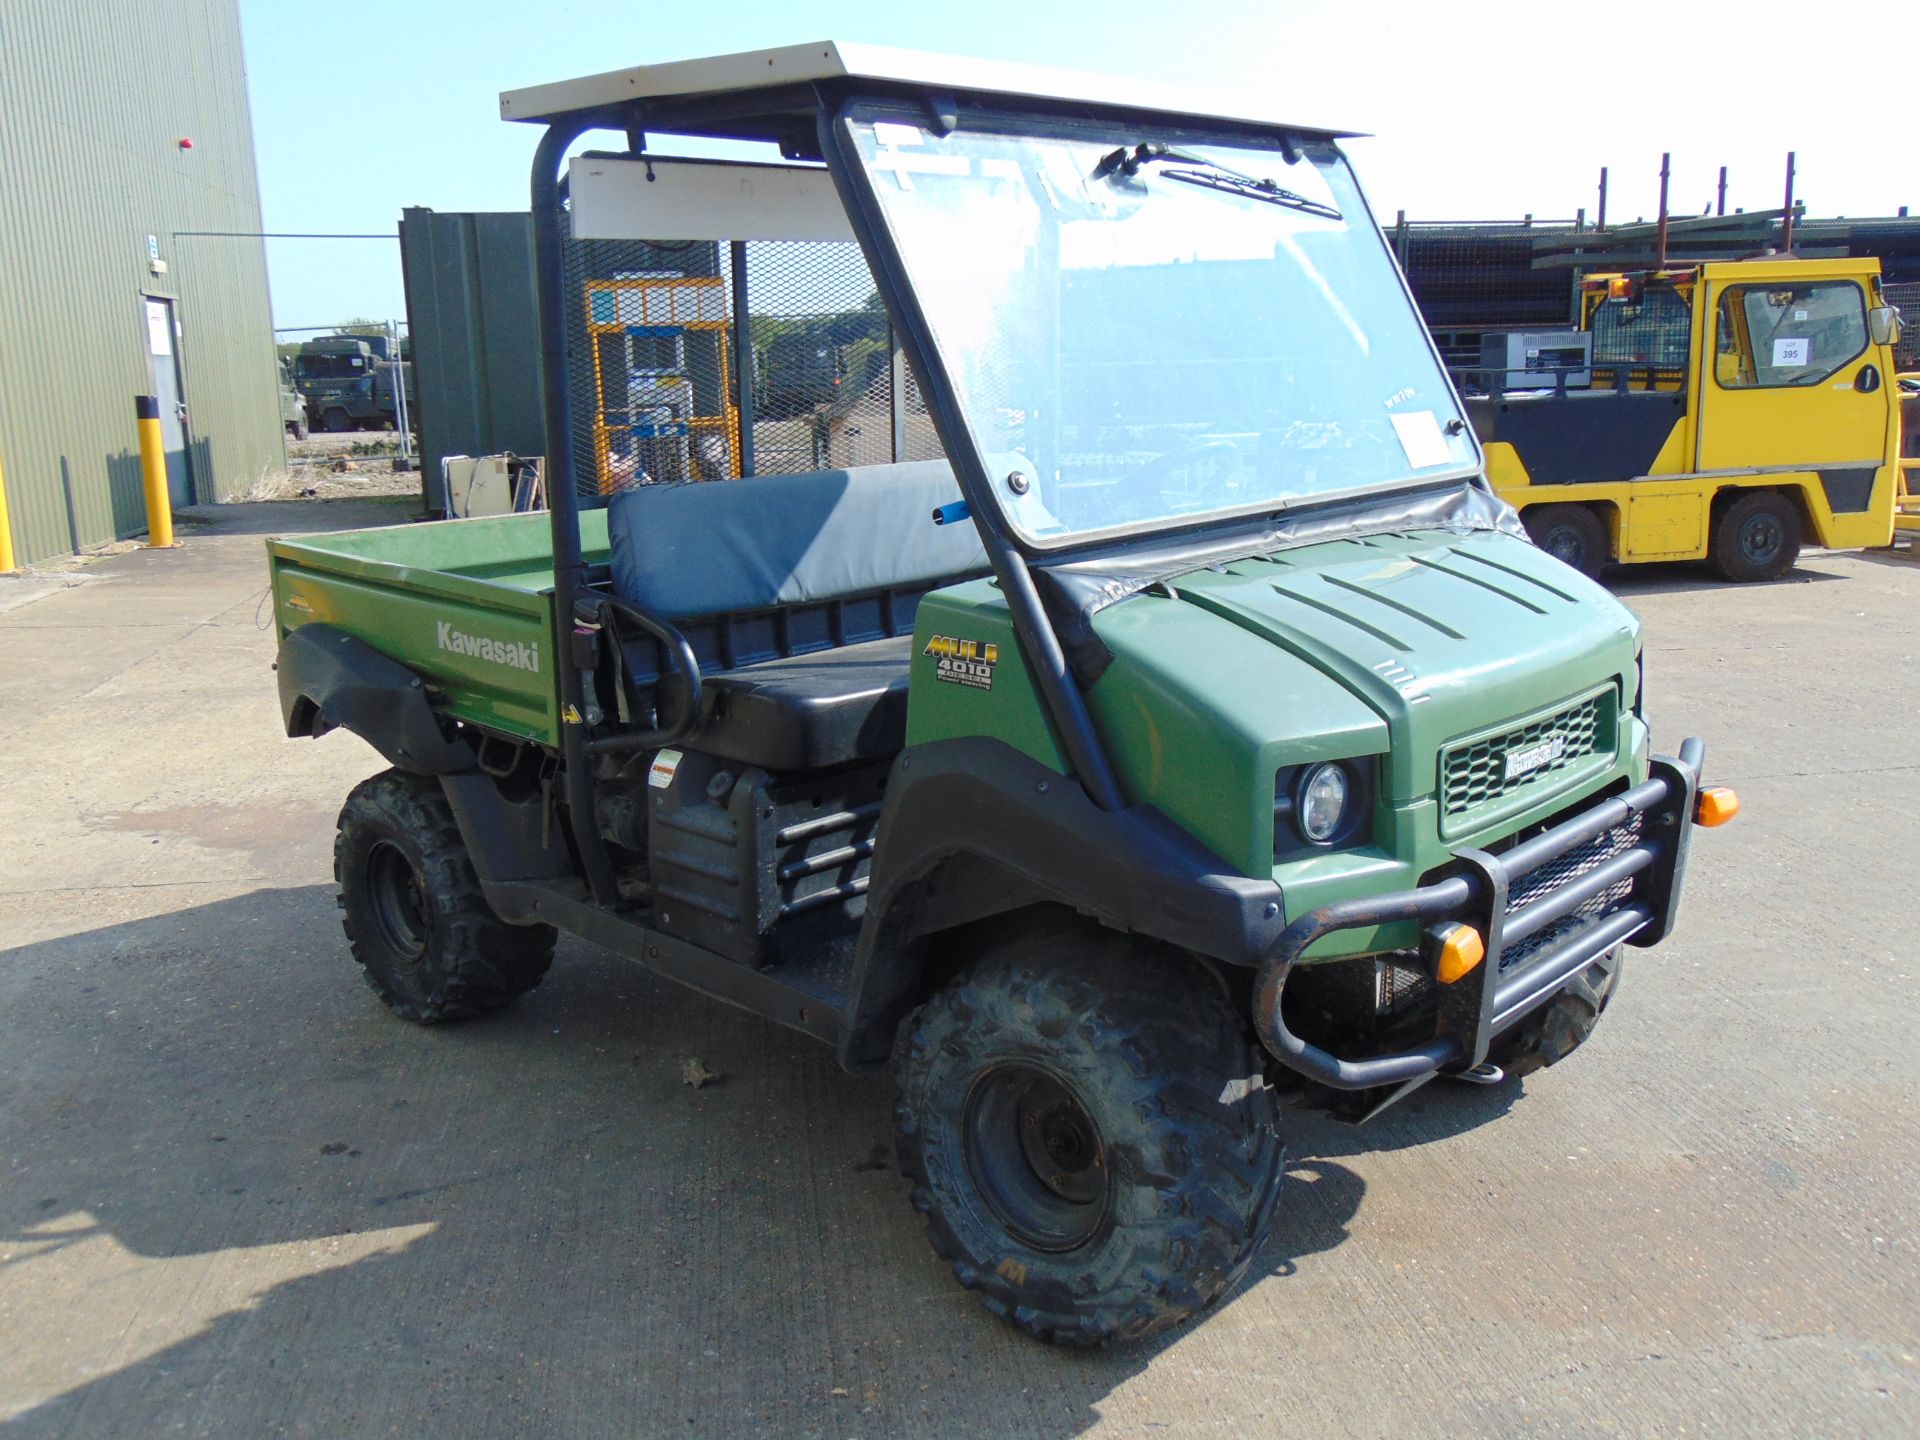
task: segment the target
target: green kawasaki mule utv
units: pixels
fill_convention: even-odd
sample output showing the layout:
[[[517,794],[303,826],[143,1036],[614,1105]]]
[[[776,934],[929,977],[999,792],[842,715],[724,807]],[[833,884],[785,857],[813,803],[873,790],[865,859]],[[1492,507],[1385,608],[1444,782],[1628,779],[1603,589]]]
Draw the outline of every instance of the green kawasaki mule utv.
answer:
[[[1700,789],[1701,744],[1650,757],[1636,620],[1602,590],[1538,550],[1486,484],[1476,441],[1333,133],[1122,83],[862,47],[817,44],[611,73],[505,95],[506,117],[545,125],[532,178],[550,511],[272,543],[287,733],[357,732],[392,764],[346,800],[335,854],[348,940],[372,987],[398,1015],[423,1024],[484,1014],[540,982],[562,929],[833,1045],[849,1070],[895,1069],[899,1160],[937,1249],[993,1312],[1039,1338],[1083,1344],[1156,1332],[1217,1300],[1248,1267],[1277,1200],[1282,1106],[1320,1106],[1359,1120],[1439,1075],[1493,1084],[1563,1057],[1589,1033],[1618,983],[1623,945],[1652,946],[1673,926],[1692,825],[1726,818],[1733,796]],[[755,417],[768,316],[806,308],[768,276],[793,243],[838,247],[862,277],[843,302],[889,336],[834,372],[875,404]],[[673,157],[675,137],[760,143],[769,164]],[[863,413],[866,450],[838,469],[843,414]],[[567,156],[588,130],[615,131],[625,148]],[[646,261],[594,260],[644,236]]]

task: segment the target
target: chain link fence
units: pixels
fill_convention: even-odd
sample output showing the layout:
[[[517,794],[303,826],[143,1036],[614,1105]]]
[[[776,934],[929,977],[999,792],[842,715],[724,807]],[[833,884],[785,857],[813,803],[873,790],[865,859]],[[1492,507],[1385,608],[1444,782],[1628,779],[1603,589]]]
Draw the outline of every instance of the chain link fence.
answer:
[[[1539,244],[1545,236],[1570,233],[1572,221],[1514,222],[1409,222],[1403,218],[1386,232],[1422,313],[1448,367],[1479,366],[1483,333],[1567,327],[1575,322],[1577,284],[1564,269],[1535,270],[1532,263]]]

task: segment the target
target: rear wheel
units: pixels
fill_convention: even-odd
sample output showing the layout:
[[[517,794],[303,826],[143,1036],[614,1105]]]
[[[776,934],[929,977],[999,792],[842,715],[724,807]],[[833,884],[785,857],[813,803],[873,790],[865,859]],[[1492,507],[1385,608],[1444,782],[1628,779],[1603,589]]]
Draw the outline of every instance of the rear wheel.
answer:
[[[1796,562],[1802,545],[1801,514],[1793,501],[1779,491],[1756,490],[1740,496],[1722,509],[1715,522],[1710,558],[1714,567],[1726,580],[1743,583],[1776,579],[1786,574]]]
[[[931,1244],[992,1313],[1041,1340],[1083,1345],[1146,1335],[1177,1323],[1216,1300],[1246,1271],[1272,1212],[1283,1172],[1273,1096],[1260,1080],[1263,1060],[1245,1022],[1211,974],[1185,959],[1152,955],[1122,940],[1064,927],[1012,941],[984,956],[926,1004],[914,1022],[899,1064],[898,1150],[917,1208],[927,1215]]]
[[[1530,507],[1523,512],[1522,521],[1529,535],[1540,549],[1590,578],[1597,577],[1610,557],[1606,525],[1591,507],[1579,504],[1550,504]]]
[[[550,966],[557,934],[551,926],[510,926],[488,907],[441,787],[435,780],[390,770],[366,780],[351,793],[341,813],[335,847],[335,873],[346,936],[368,984],[400,1018],[423,1024],[476,1017],[501,1007],[537,986]]]

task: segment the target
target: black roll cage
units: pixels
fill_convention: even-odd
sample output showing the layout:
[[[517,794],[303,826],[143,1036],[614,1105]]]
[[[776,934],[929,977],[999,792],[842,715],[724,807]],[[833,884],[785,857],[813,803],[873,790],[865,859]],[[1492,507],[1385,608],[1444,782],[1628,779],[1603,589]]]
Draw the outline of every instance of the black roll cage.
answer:
[[[964,109],[1004,111],[1009,103],[874,81],[827,81],[713,95],[656,99],[550,117],[534,156],[530,189],[546,424],[547,492],[554,564],[553,610],[562,724],[562,756],[571,832],[593,898],[611,905],[619,895],[612,863],[594,820],[592,754],[599,749],[587,732],[588,703],[576,643],[590,640],[594,628],[580,608],[592,604],[579,534],[562,265],[565,220],[562,167],[572,144],[592,129],[624,132],[630,157],[644,154],[648,132],[776,143],[785,159],[825,163],[905,352],[917,372],[934,426],[941,438],[1072,772],[1093,803],[1106,812],[1126,808],[1124,796],[1022,545],[1001,527],[984,464],[961,421],[957,397],[932,340],[929,325],[890,241],[870,181],[851,152],[842,120],[855,103],[900,103],[920,109],[938,130],[957,127]],[[1061,121],[1121,121],[1188,138],[1268,136],[1285,152],[1307,138],[1334,139],[1334,134],[1235,121],[1211,126],[1196,117],[1021,97],[1019,110]],[[1046,557],[1056,561],[1082,552],[1071,546]],[[1085,549],[1112,548],[1114,541],[1094,540]]]

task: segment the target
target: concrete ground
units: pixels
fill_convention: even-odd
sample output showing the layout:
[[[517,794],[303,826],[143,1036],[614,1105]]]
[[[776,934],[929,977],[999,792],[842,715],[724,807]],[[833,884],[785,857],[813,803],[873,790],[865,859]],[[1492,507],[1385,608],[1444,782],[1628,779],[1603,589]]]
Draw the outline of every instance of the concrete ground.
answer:
[[[1660,741],[1707,735],[1712,776],[1739,786],[1747,811],[1733,828],[1699,835],[1684,925],[1659,952],[1633,955],[1620,997],[1589,1047],[1557,1069],[1496,1091],[1436,1085],[1365,1131],[1295,1119],[1282,1215],[1252,1278],[1222,1309],[1158,1342],[1089,1355],[1049,1351],[1006,1331],[955,1286],[927,1247],[888,1156],[888,1086],[838,1073],[824,1049],[569,940],[544,988],[497,1018],[433,1033],[394,1021],[360,984],[335,920],[329,843],[339,801],[378,760],[355,738],[289,742],[278,734],[260,534],[396,518],[393,504],[238,507],[173,551],[110,558],[0,612],[0,1417],[21,1435],[720,1435],[1909,1436],[1920,1432],[1920,1047],[1916,1045],[1920,752],[1914,748],[1920,565],[1878,556],[1817,556],[1777,586],[1733,589],[1677,569],[1619,583],[1647,624],[1652,709]],[[696,1091],[680,1079],[696,1057],[720,1079]]]

